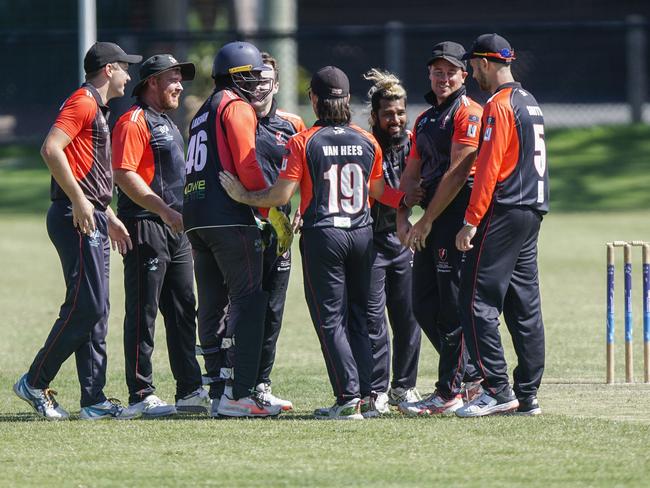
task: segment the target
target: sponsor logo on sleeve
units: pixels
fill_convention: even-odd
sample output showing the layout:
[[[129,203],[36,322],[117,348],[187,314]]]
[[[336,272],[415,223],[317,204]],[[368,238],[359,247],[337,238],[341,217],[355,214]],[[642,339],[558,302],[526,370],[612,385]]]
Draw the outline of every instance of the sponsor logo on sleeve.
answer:
[[[477,131],[477,126],[473,124],[469,124],[467,130],[467,137],[474,138],[476,137]]]
[[[471,114],[470,116],[469,114],[468,121],[471,123],[477,123],[479,122],[479,118],[477,115]]]
[[[491,137],[492,129],[492,127],[487,127],[484,133],[483,141],[490,141]]]

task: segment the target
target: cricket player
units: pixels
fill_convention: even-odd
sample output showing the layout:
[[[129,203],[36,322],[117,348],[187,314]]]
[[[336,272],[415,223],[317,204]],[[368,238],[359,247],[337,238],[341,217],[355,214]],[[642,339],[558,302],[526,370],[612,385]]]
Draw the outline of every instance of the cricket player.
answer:
[[[29,368],[14,386],[14,392],[34,409],[38,416],[50,420],[68,419],[69,413],[58,403],[50,386],[64,362],[74,353],[81,390],[80,418],[84,420],[112,419],[131,419],[140,415],[139,411],[122,407],[117,400],[108,400],[103,391],[106,380],[107,359],[105,342],[109,309],[109,238],[114,248],[124,255],[132,246],[128,231],[109,207],[113,188],[110,134],[107,120],[109,116],[108,101],[124,95],[125,86],[130,79],[128,65],[141,62],[142,56],[126,54],[117,44],[97,41],[87,52],[84,59],[86,82],[65,101],[41,148],[41,154],[52,175],[51,190],[51,204],[47,217],[48,234],[60,257],[66,288],[66,296],[50,333]]]
[[[423,204],[426,214],[403,236],[404,244],[416,249],[413,267],[413,301],[418,321],[439,353],[438,379],[434,393],[419,402],[404,402],[398,407],[402,412],[411,415],[426,415],[451,413],[462,406],[461,383],[464,377],[468,356],[464,343],[458,308],[458,293],[462,255],[454,248],[455,233],[462,227],[464,212],[468,202],[471,189],[469,177],[472,173],[479,139],[481,106],[467,96],[464,83],[467,76],[466,62],[462,60],[465,50],[462,45],[447,40],[435,45],[427,64],[431,90],[425,97],[432,106],[418,117],[414,125],[411,155],[402,179],[407,189],[422,179],[426,194]],[[398,227],[406,228],[408,224],[402,210]],[[466,382],[477,385],[480,378],[475,375]]]
[[[314,126],[290,139],[278,180],[270,189],[249,193],[228,171],[220,174],[221,183],[235,200],[251,205],[267,207],[286,204],[299,185],[301,197],[300,209],[303,220],[300,242],[306,298],[312,320],[318,336],[336,401],[332,407],[318,409],[313,413],[316,419],[354,420],[377,415],[371,395],[372,354],[368,332],[367,304],[373,253],[371,220],[368,197],[380,198],[385,188],[381,170],[382,152],[373,136],[350,123],[349,81],[344,72],[333,66],[327,66],[317,71],[311,79],[309,95],[317,120]]]
[[[287,411],[293,408],[292,402],[278,397],[272,393],[270,376],[275,359],[276,347],[281,327],[291,268],[291,248],[278,254],[277,234],[271,231],[271,224],[263,224],[268,231],[268,242],[264,251],[263,278],[262,287],[269,295],[265,319],[264,336],[256,388],[270,404],[279,404],[283,410]],[[271,95],[260,101],[254,100],[251,103],[256,112],[258,119],[256,139],[256,150],[257,158],[269,187],[275,183],[279,175],[287,141],[295,134],[305,129],[304,121],[297,115],[278,109],[275,97],[279,89],[279,70],[277,60],[268,53],[262,52],[263,63],[271,69],[262,72],[262,76],[271,86]],[[288,219],[291,209],[291,202],[278,208]]]
[[[124,255],[124,281],[125,295],[124,344],[125,366],[130,406],[141,411],[144,417],[160,417],[174,414],[178,411],[207,413],[210,407],[208,392],[202,388],[201,370],[195,355],[196,333],[193,267],[190,243],[183,231],[182,207],[185,176],[184,142],[179,130],[168,114],[178,107],[184,81],[194,79],[195,69],[193,63],[179,63],[171,54],[157,54],[146,60],[140,68],[140,79],[133,91],[136,102],[116,123],[112,136],[112,161],[118,192],[118,215],[133,238],[133,249]],[[176,405],[169,405],[156,395],[153,380],[152,356],[154,345],[155,322],[159,308],[164,318],[168,354],[173,375],[176,382]]]
[[[236,41],[222,46],[214,60],[212,74],[216,87],[191,121],[186,163],[186,182],[184,190],[183,221],[194,252],[195,275],[198,289],[198,327],[208,375],[213,381],[209,394],[213,399],[211,415],[231,417],[263,417],[279,415],[281,405],[271,405],[256,388],[259,371],[268,293],[262,290],[263,242],[252,208],[230,198],[219,182],[218,173],[227,170],[238,176],[248,190],[262,190],[268,185],[256,156],[256,136],[257,118],[251,102],[264,100],[271,95],[271,86],[261,73],[270,70],[264,63],[258,49],[251,43]]]
[[[465,213],[465,224],[456,235],[456,247],[465,254],[459,300],[461,320],[471,354],[477,361],[483,380],[484,394],[455,412],[459,417],[474,417],[514,411],[522,415],[536,415],[541,413],[537,396],[544,368],[545,352],[537,260],[537,244],[541,221],[549,208],[549,192],[543,114],[535,98],[513,79],[511,66],[516,54],[507,40],[496,34],[484,34],[477,38],[466,55],[480,88],[492,94],[484,108],[480,147],[471,197]],[[499,317],[502,312],[512,339],[518,362],[513,372],[514,390],[510,387],[499,328]]]
[[[406,130],[406,92],[398,78],[392,74],[373,69],[363,76],[374,83],[368,93],[371,129],[383,152],[382,172],[387,187],[380,200],[373,202],[371,212],[372,217],[374,254],[369,297],[369,330],[373,356],[372,388],[376,395],[375,402],[376,409],[380,414],[389,412],[389,405],[398,405],[404,401],[415,402],[421,399],[416,387],[421,331],[413,313],[411,288],[413,252],[410,248],[401,244],[396,232],[396,210],[400,205],[409,208],[418,203],[423,195],[421,186],[414,186],[415,195],[407,195],[402,192],[390,192],[391,188],[397,188],[411,147],[410,132]],[[391,347],[386,318],[387,309],[392,331],[392,382],[390,382],[391,370]]]

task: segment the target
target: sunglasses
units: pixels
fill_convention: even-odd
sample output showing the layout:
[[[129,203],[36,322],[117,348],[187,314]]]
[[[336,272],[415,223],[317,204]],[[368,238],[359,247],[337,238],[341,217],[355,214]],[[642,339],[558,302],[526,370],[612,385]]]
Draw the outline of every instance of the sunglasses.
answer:
[[[512,60],[516,59],[514,50],[506,48],[503,48],[496,52],[472,52],[472,57],[493,57],[505,60]]]

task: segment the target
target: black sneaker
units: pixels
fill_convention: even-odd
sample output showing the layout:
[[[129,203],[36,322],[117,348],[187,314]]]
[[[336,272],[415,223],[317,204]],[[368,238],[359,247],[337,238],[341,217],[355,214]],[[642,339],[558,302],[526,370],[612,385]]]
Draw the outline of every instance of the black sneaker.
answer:
[[[519,406],[515,412],[513,412],[517,415],[526,416],[531,416],[540,415],[542,412],[540,407],[536,396],[532,396],[524,399],[519,399]]]

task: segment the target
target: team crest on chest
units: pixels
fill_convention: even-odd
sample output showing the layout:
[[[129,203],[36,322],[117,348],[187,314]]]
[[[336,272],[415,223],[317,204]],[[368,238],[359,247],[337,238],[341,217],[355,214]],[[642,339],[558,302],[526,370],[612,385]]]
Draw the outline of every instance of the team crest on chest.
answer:
[[[288,139],[284,133],[278,130],[275,134],[276,145],[285,145]]]

